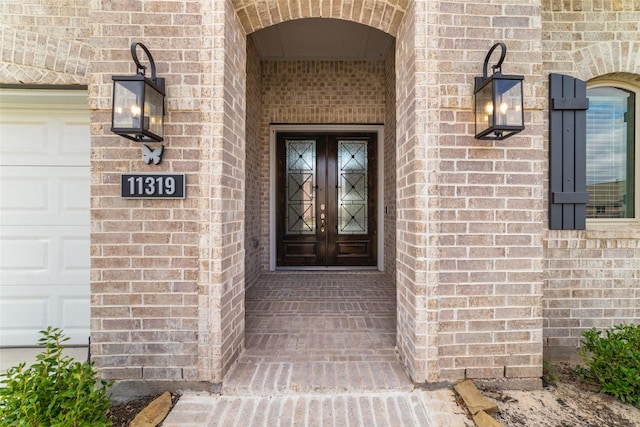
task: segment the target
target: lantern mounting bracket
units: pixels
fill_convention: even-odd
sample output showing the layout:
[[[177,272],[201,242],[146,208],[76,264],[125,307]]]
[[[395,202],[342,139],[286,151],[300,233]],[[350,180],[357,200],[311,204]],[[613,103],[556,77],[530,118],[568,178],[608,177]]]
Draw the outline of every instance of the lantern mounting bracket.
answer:
[[[501,48],[501,54],[499,59],[496,64],[491,66],[494,75],[495,74],[501,75],[501,67],[504,60],[506,56],[507,50],[506,45],[502,42],[498,42],[493,45],[488,52],[484,60],[483,69],[483,73],[482,77],[476,77],[475,80],[476,86],[481,86],[482,83],[489,78],[487,71],[489,61],[494,51],[499,47]]]
[[[131,44],[131,55],[134,62],[136,66],[136,73],[146,77],[146,71],[148,67],[142,64],[139,59],[137,55],[137,47],[139,46],[144,52],[148,60],[151,71],[151,79],[158,88],[164,91],[164,78],[156,78],[156,71],[155,62],[152,55],[148,49],[143,43],[139,42],[135,42]]]
[[[146,55],[150,63],[152,76],[152,80],[155,80],[155,63],[152,56],[150,52],[145,45],[139,42],[134,42],[131,46],[131,52],[132,58],[137,68],[139,74],[145,75],[146,69],[147,67],[141,64],[137,56],[136,50],[139,45],[142,48]]]

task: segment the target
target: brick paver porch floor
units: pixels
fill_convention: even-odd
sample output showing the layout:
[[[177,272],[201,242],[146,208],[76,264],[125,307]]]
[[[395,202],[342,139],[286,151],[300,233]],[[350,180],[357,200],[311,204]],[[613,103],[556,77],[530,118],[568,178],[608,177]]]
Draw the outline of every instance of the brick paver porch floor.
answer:
[[[381,272],[356,272],[279,272],[262,275],[246,292],[246,350],[236,365],[228,374],[223,385],[225,392],[248,392],[265,395],[290,391],[304,392],[321,391],[358,391],[387,390],[406,391],[414,388],[394,354],[396,299],[394,284]]]
[[[225,378],[221,395],[184,394],[164,423],[164,427],[207,426],[305,426],[318,425],[341,426],[351,425],[374,426],[463,426],[467,420],[456,405],[451,390],[425,391],[415,388],[395,355],[396,309],[396,294],[393,281],[383,273],[371,271],[345,272],[299,272],[288,271],[264,274],[247,289],[245,297],[246,319],[246,349]]]

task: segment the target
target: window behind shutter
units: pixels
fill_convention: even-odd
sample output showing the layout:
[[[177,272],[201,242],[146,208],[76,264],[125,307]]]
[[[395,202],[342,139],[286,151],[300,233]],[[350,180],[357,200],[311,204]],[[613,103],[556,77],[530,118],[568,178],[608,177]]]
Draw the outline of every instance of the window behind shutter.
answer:
[[[550,151],[549,170],[549,229],[585,229],[586,223],[586,205],[588,201],[588,194],[586,190],[586,111],[588,107],[588,99],[586,95],[586,82],[569,76],[557,74],[550,74],[549,83],[550,102],[549,107],[549,147]]]

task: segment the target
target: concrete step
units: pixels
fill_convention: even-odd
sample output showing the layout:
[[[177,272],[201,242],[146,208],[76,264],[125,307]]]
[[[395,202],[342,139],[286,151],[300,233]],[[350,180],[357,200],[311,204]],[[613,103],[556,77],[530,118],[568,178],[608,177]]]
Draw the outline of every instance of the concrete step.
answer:
[[[253,357],[241,359],[228,374],[224,381],[222,395],[233,395],[272,396],[299,393],[347,393],[368,392],[411,391],[414,387],[401,366],[395,359],[387,360],[373,360],[369,359],[357,361],[305,361],[298,357],[293,362],[283,362],[281,356],[275,361],[262,361]]]
[[[167,418],[163,423],[163,427],[241,426],[263,427],[296,426],[383,426],[406,427],[460,427],[473,425],[456,404],[449,390],[426,392],[419,389],[412,392],[404,392],[341,394],[316,394],[310,395],[300,394],[272,397],[250,396],[217,396],[190,394],[183,395]]]

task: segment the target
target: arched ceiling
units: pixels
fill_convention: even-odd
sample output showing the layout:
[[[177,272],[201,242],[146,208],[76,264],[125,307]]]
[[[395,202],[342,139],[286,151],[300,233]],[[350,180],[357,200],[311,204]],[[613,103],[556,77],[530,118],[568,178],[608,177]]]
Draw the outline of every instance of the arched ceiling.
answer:
[[[365,60],[369,61],[384,60],[393,45],[393,37],[377,29],[361,24],[340,19],[322,18],[306,18],[293,20],[270,26],[251,34],[262,60]]]

